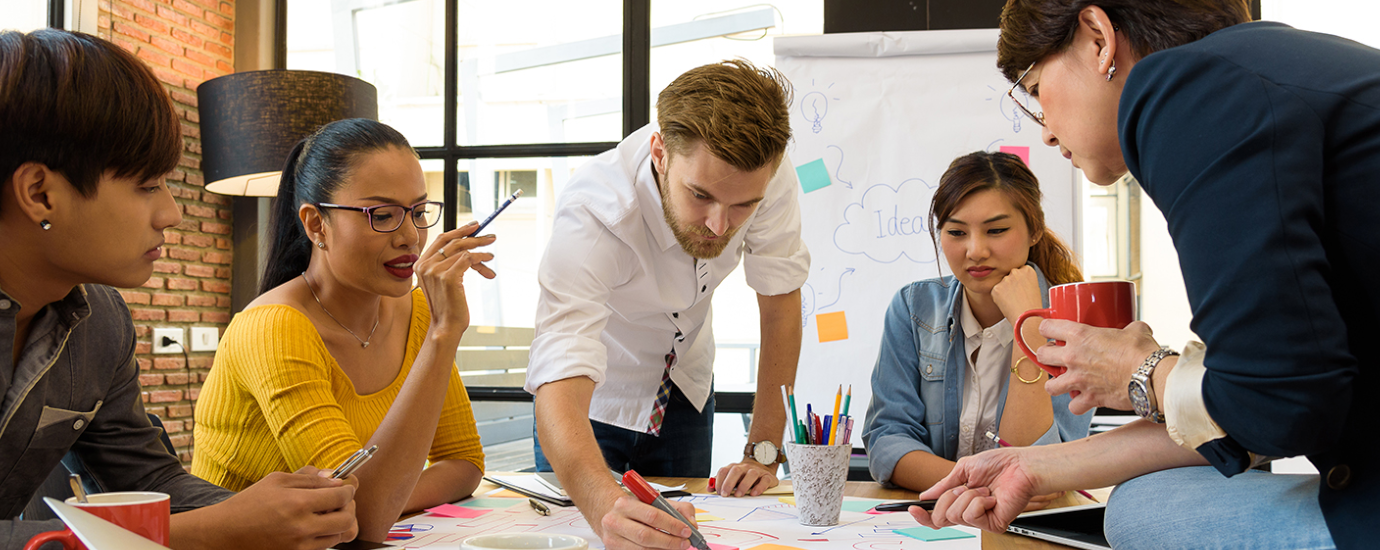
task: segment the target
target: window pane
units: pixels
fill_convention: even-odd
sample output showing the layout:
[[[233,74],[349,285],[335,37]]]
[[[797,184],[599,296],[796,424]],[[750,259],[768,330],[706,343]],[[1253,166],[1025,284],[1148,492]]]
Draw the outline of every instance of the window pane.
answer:
[[[464,145],[615,141],[621,138],[622,38],[622,0],[600,0],[577,2],[550,0],[516,0],[503,2],[461,1],[459,16],[459,52],[458,143]]]
[[[27,32],[47,27],[48,9],[48,0],[0,0],[0,26],[0,30],[13,30],[23,32]]]
[[[550,236],[557,196],[569,180],[571,173],[591,157],[557,157],[553,158],[487,159],[461,160],[458,169],[467,175],[474,188],[470,191],[475,199],[473,212],[459,212],[456,223],[461,226],[473,219],[484,220],[515,188],[526,186],[524,194],[498,216],[483,232],[499,237],[487,250],[496,256],[489,266],[499,275],[491,281],[472,273],[465,277],[466,294],[471,316],[471,326],[533,327],[538,295],[537,268]]]
[[[768,4],[739,0],[709,0],[694,2],[670,0],[653,0],[651,4],[652,35],[653,47],[651,51],[651,103],[655,112],[656,96],[674,79],[687,70],[701,65],[740,57],[760,66],[774,66],[773,37],[791,34],[819,34],[823,32],[823,0],[784,0]]]
[[[389,0],[342,2],[327,0],[294,0],[288,3],[287,63],[289,69],[333,72],[360,78],[378,87],[380,120],[398,129],[415,147],[443,145],[442,111],[444,36],[444,0]]]

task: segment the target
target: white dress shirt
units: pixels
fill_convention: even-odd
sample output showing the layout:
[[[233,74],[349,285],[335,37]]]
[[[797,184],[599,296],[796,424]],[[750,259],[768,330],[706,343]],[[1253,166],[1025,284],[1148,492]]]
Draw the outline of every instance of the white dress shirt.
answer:
[[[961,322],[965,336],[966,377],[960,417],[960,437],[956,458],[969,456],[998,446],[984,435],[988,431],[998,433],[996,423],[1002,386],[1008,377],[1012,358],[1013,330],[1009,322],[1005,319],[990,327],[983,329],[973,314],[965,294],[960,293],[961,307]]]
[[[697,260],[683,251],[664,219],[660,195],[650,167],[650,138],[657,128],[654,122],[627,137],[613,150],[603,153],[580,168],[559,197],[551,238],[538,270],[540,293],[525,389],[533,394],[542,384],[578,376],[590,377],[596,384],[588,417],[593,420],[645,433],[665,367],[665,355],[674,348],[678,357],[670,378],[700,411],[711,392],[715,346],[711,326],[711,299],[715,288],[743,261],[747,284],[761,295],[780,295],[799,289],[808,277],[809,255],[802,238],[796,173],[789,159],[784,159],[768,185],[764,199],[715,260]]]

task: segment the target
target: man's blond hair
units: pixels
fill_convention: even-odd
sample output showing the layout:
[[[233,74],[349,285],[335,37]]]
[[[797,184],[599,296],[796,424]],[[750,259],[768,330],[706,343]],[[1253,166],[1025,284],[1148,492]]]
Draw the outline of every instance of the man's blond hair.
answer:
[[[660,132],[668,152],[683,155],[697,142],[702,142],[710,153],[740,170],[753,171],[769,165],[774,168],[781,159],[791,135],[788,112],[792,97],[791,83],[775,68],[759,68],[744,60],[730,60],[691,69],[678,77],[660,93],[657,103]]]

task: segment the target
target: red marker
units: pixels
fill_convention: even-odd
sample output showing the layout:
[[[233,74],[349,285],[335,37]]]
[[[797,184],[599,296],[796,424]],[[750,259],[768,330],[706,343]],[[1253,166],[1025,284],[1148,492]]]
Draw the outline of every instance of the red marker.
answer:
[[[628,470],[622,477],[624,486],[636,497],[643,502],[658,508],[684,523],[691,529],[690,543],[695,548],[701,550],[710,550],[706,541],[694,525],[681,514],[658,492],[639,475],[633,470]]]

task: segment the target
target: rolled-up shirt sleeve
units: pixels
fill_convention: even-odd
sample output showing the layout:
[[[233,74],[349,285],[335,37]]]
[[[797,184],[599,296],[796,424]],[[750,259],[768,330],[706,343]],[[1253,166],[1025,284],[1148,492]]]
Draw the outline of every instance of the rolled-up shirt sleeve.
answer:
[[[926,405],[920,394],[920,379],[919,356],[914,339],[910,334],[910,312],[903,289],[895,295],[887,311],[883,339],[871,378],[872,398],[869,404],[862,438],[867,450],[870,471],[877,482],[890,487],[896,465],[903,456],[913,451],[934,452],[926,442],[930,437],[930,429],[925,425]]]
[[[533,394],[545,383],[585,375],[598,385],[603,383],[607,369],[607,349],[600,339],[611,312],[607,304],[613,288],[629,277],[631,250],[621,241],[586,207],[573,205],[558,210],[546,251],[538,271],[540,291],[535,326],[536,335],[529,350],[529,366],[524,389]]]
[[[807,280],[810,262],[810,256],[801,234],[801,216],[797,190],[799,186],[795,169],[788,157],[784,156],[780,166],[769,183],[765,197],[745,236],[745,252],[743,262],[747,284],[763,296],[774,296],[789,293],[802,287]]]
[[[1193,316],[1192,328],[1206,343],[1198,382],[1205,411],[1224,434],[1194,448],[1224,475],[1236,475],[1250,466],[1253,455],[1292,456],[1320,453],[1336,446],[1353,398],[1351,385],[1359,372],[1328,274],[1334,271],[1324,248],[1324,124],[1297,94],[1212,53],[1173,50],[1146,57],[1130,76],[1121,100],[1119,117],[1123,150],[1128,166],[1166,217],[1183,272]]]

